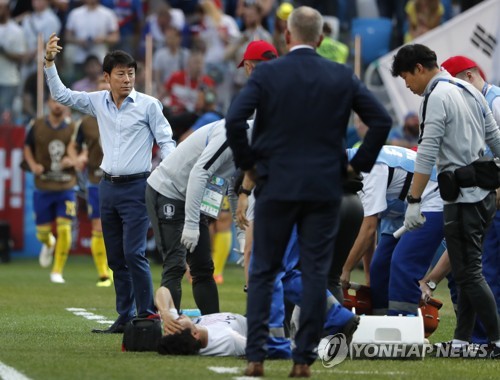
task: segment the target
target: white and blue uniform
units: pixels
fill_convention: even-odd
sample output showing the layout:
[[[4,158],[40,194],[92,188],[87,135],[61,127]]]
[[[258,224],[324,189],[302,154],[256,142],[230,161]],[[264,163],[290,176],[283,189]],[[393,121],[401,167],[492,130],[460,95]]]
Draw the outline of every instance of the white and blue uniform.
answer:
[[[245,353],[247,330],[247,325],[246,318],[239,314],[224,312],[205,315],[193,319],[194,325],[202,326],[206,329],[208,338],[206,347],[200,349],[199,354],[205,356],[243,356]],[[179,318],[179,314],[175,308],[171,308],[170,313],[175,319]]]
[[[404,315],[417,313],[421,294],[418,281],[424,277],[443,238],[443,228],[442,217],[443,203],[439,193],[435,168],[432,172],[430,180],[422,196],[421,212],[426,216],[426,222],[422,228],[408,232],[398,239],[393,237],[393,233],[403,225],[405,209],[405,198],[410,186],[415,164],[416,153],[409,149],[393,146],[383,146],[372,170],[368,173],[363,173],[363,190],[359,192],[366,216],[378,215],[380,219],[380,238],[370,268],[370,282],[374,314]],[[357,149],[348,149],[348,159],[352,158]]]

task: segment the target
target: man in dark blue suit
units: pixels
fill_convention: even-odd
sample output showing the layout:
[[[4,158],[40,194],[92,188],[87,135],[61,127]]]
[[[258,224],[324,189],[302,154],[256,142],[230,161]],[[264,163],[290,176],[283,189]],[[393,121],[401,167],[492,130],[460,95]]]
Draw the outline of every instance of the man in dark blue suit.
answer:
[[[288,20],[286,39],[290,52],[283,57],[258,65],[246,85],[235,99],[227,114],[226,125],[229,144],[234,154],[236,165],[254,178],[257,184],[256,195],[253,261],[249,280],[247,305],[248,333],[246,353],[248,363],[245,376],[262,376],[268,330],[269,312],[274,278],[279,269],[294,223],[298,229],[303,288],[300,322],[293,358],[294,363],[290,377],[310,377],[310,366],[318,356],[315,351],[320,339],[326,310],[325,295],[327,281],[337,229],[339,205],[342,194],[342,178],[349,172],[370,171],[391,127],[391,117],[348,67],[328,61],[317,54],[314,49],[321,42],[323,20],[318,11],[308,7],[300,7],[293,11]],[[348,170],[343,146],[351,110],[355,111],[370,128]],[[246,121],[256,109],[256,114],[251,148],[246,135]]]

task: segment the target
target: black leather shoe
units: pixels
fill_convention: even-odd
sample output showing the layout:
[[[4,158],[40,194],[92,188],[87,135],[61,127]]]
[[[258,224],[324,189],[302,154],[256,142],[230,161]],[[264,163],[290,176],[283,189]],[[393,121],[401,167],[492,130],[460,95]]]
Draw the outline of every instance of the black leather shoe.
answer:
[[[117,334],[124,333],[125,327],[126,324],[122,323],[118,323],[114,322],[109,328],[105,329],[93,329],[92,331],[93,333],[112,334]]]

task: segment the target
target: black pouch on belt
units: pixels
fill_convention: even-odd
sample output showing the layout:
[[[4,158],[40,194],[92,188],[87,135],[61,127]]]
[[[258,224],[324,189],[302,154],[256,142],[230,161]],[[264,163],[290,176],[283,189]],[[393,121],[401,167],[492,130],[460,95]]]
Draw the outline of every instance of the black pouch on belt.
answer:
[[[460,192],[460,188],[456,179],[454,172],[450,171],[443,171],[438,176],[438,182],[440,194],[443,200],[451,202],[457,199]]]
[[[500,170],[495,161],[489,158],[482,158],[475,161],[471,164],[474,166],[477,185],[478,186],[484,189],[490,190],[494,190],[500,187]]]
[[[478,186],[477,184],[476,171],[472,163],[469,165],[456,169],[454,172],[456,179],[460,187],[469,187]]]

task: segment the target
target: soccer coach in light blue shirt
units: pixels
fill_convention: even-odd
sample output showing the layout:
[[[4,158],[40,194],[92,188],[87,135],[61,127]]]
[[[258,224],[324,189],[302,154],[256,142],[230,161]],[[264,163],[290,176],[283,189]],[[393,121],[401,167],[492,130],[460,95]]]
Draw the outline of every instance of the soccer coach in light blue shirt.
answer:
[[[97,329],[92,332],[111,333],[122,333],[126,323],[137,315],[146,316],[155,312],[152,281],[149,263],[145,256],[146,236],[149,223],[145,205],[145,195],[146,181],[151,169],[151,152],[154,139],[160,147],[163,159],[175,148],[170,125],[163,115],[161,103],[157,99],[136,91],[134,87],[137,64],[129,54],[122,51],[115,51],[107,54],[103,63],[104,79],[110,84],[110,91],[99,91],[90,93],[71,91],[61,82],[54,64],[55,56],[63,49],[58,44],[59,39],[54,33],[47,43],[45,57],[45,72],[48,85],[53,98],[59,102],[83,113],[92,115],[97,118],[104,156],[100,167],[104,173],[99,188],[102,226],[109,266],[113,271],[116,295],[116,308],[119,316],[112,326],[104,330]]]

